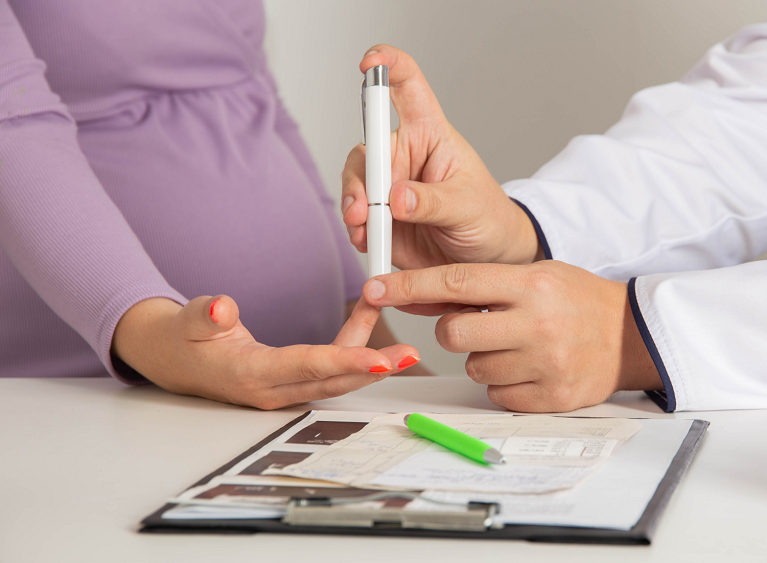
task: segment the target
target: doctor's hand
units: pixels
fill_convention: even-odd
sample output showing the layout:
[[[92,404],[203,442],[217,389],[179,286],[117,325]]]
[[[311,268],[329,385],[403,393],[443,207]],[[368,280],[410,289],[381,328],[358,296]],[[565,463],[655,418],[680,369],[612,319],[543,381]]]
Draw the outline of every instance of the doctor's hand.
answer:
[[[404,52],[387,45],[377,45],[368,51],[359,66],[363,73],[371,67],[383,64],[389,67],[390,94],[399,117],[399,127],[392,135],[392,188],[390,199],[393,222],[392,262],[401,269],[412,269],[461,262],[529,263],[543,257],[535,231],[528,217],[502,190],[472,147],[447,121],[435,96],[414,60]],[[352,243],[361,253],[366,251],[367,200],[365,190],[365,146],[359,145],[349,154],[343,173],[342,212]]]
[[[467,374],[475,381],[488,386],[488,396],[493,403],[515,411],[532,412],[563,412],[600,403],[619,390],[641,390],[664,389],[659,375],[638,331],[630,309],[626,284],[607,280],[573,266],[549,260],[525,266],[490,264],[457,264],[420,270],[398,272],[370,279],[365,286],[363,294],[367,302],[378,307],[391,306],[416,314],[443,315],[436,325],[436,336],[441,346],[452,353],[471,352],[466,363]]]
[[[112,353],[152,382],[171,392],[270,410],[342,395],[378,381],[399,370],[398,364],[411,365],[419,359],[418,351],[410,345],[398,344],[377,351],[365,347],[381,312],[361,299],[332,345],[299,345],[275,348],[257,342],[239,320],[239,308],[230,297],[221,295],[214,297],[198,297],[183,307],[174,301],[161,298],[148,299],[133,306],[123,315],[114,333]]]

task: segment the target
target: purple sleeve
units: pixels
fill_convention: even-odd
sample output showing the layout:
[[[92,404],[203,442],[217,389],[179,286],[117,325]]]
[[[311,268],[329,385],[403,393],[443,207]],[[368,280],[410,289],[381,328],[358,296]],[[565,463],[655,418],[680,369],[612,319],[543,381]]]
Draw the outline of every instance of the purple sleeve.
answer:
[[[168,284],[156,268],[118,209],[104,191],[78,146],[75,122],[58,96],[51,91],[44,77],[45,64],[35,57],[7,1],[0,0],[0,245],[24,278],[54,311],[86,340],[112,375],[124,382],[137,382],[116,373],[110,359],[111,340],[118,320],[135,303],[151,297],[165,297],[183,304],[186,300]]]
[[[311,156],[301,136],[297,125],[278,98],[275,126],[278,133],[289,147],[311,181],[323,203],[328,219],[331,224],[341,258],[344,275],[346,301],[356,300],[361,296],[366,277],[354,253],[353,248],[334,211],[335,203],[327,193]]]

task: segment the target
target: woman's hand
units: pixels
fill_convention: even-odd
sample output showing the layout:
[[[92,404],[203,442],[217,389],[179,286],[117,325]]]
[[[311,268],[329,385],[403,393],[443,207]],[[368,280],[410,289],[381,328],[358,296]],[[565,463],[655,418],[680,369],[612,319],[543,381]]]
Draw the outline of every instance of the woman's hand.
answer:
[[[364,288],[364,298],[374,306],[393,306],[415,314],[445,315],[437,322],[436,335],[442,347],[451,352],[471,352],[466,364],[467,374],[476,382],[488,385],[489,400],[511,410],[529,412],[560,412],[600,403],[616,391],[663,389],[660,377],[642,339],[630,309],[626,284],[601,278],[582,269],[564,263],[548,260],[525,266],[489,264],[457,264],[420,270],[396,272],[369,280]]]
[[[388,45],[377,45],[368,51],[359,66],[362,71],[381,64],[389,66],[390,93],[399,117],[399,128],[392,135],[392,187],[390,202],[393,219],[392,262],[401,269],[413,269],[460,262],[528,263],[543,257],[535,231],[527,215],[507,197],[475,151],[447,121],[436,98],[417,65],[409,55]],[[342,210],[352,244],[361,252],[366,252],[367,201],[365,191],[365,146],[359,145],[349,153],[343,174]]]
[[[420,359],[418,352],[413,346],[397,344],[378,351],[365,347],[381,311],[361,299],[332,344],[323,346],[299,345],[275,348],[258,343],[239,320],[239,309],[232,298],[221,295],[214,297],[198,297],[183,307],[171,300],[159,298],[142,301],[127,311],[118,324],[113,337],[113,351],[119,358],[148,379],[167,390],[180,394],[195,395],[219,401],[270,410],[342,395],[383,379],[399,369],[398,364],[410,364]]]
[[[384,317],[380,316],[372,332],[368,341],[368,346],[375,349],[382,349],[397,344],[397,340],[386,322]],[[391,375],[424,376],[431,376],[436,375],[427,368],[415,357],[409,357],[398,363],[397,368]],[[345,315],[347,319],[351,316],[359,301],[349,301],[346,305]]]

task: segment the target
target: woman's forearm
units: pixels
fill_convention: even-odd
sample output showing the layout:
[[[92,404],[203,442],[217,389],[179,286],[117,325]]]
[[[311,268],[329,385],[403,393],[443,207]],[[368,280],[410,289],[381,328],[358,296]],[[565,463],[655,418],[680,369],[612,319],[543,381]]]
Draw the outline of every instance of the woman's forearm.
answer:
[[[44,75],[45,66],[34,54],[23,31],[7,2],[0,2],[0,66],[4,69],[0,78],[0,160],[2,164],[0,183],[0,246],[26,281],[54,312],[86,340],[113,375],[117,375],[111,366],[110,349],[114,328],[124,312],[140,301],[154,297],[162,297],[184,303],[185,299],[169,285],[157,269],[120,211],[104,190],[79,146],[75,121],[57,95],[51,91]]]

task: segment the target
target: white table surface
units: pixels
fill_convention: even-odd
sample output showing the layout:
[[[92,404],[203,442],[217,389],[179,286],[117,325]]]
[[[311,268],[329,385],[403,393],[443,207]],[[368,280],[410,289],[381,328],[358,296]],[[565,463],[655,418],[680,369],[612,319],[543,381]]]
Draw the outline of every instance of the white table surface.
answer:
[[[578,415],[701,418],[712,422],[698,454],[663,515],[652,546],[594,546],[539,544],[525,542],[298,535],[158,535],[137,533],[138,522],[173,495],[236,456],[310,407],[303,406],[276,412],[264,412],[169,394],[153,386],[131,388],[109,379],[0,379],[0,562],[7,563],[34,561],[53,563],[102,561],[117,562],[185,561],[335,562],[348,561],[497,563],[505,561],[567,562],[722,561],[767,561],[767,411],[740,411],[664,414],[648,399],[637,393],[618,394],[608,403],[578,411]],[[484,388],[464,378],[422,378],[394,377],[350,395],[310,405],[314,409],[373,411],[478,412],[497,410],[486,398]]]

